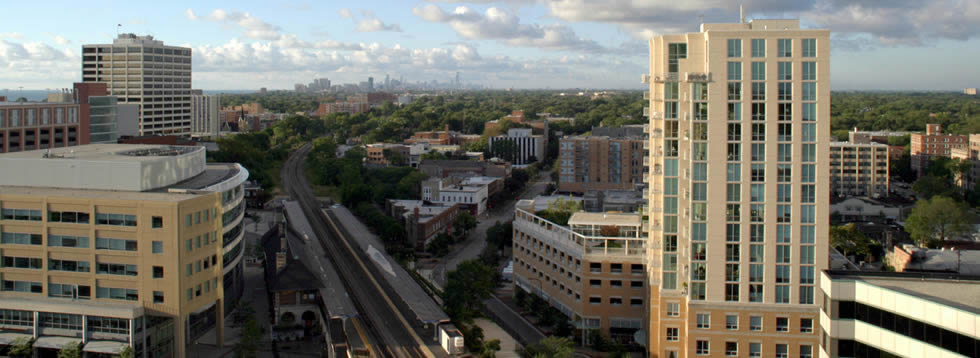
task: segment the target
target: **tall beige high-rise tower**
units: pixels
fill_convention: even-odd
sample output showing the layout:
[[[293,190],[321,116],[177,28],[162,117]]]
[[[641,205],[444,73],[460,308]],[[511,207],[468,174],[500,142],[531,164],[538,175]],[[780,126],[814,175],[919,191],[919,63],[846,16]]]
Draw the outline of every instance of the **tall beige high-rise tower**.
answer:
[[[144,135],[155,135],[166,134],[191,135],[191,48],[168,46],[150,36],[139,36],[132,34],[121,34],[110,44],[90,44],[82,46],[82,82],[106,82],[110,94],[117,97],[120,104],[128,104],[135,103],[140,105],[139,124],[139,134]]]
[[[650,40],[650,87],[650,163],[648,276],[649,282],[647,341],[651,357],[739,356],[744,357],[813,357],[819,349],[818,309],[822,300],[817,289],[819,272],[828,266],[828,146],[830,141],[829,30],[801,30],[798,20],[756,20],[746,23],[702,24],[700,32],[656,37]]]

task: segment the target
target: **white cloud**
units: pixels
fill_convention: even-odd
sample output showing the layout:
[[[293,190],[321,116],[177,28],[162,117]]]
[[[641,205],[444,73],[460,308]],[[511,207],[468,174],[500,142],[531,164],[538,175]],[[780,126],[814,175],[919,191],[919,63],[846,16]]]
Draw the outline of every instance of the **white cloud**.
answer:
[[[54,38],[55,42],[59,44],[60,45],[67,45],[72,43],[72,41],[67,39],[64,37],[60,35],[55,35]]]
[[[387,31],[394,32],[403,32],[399,24],[387,24],[378,18],[373,11],[365,9],[360,10],[360,16],[355,15],[352,10],[346,8],[342,8],[337,11],[339,15],[344,18],[350,19],[355,22],[355,30],[359,32],[383,32]]]
[[[358,21],[356,28],[357,32],[373,32],[386,31],[401,32],[402,30],[398,24],[386,24],[377,18],[375,17],[370,17],[368,18],[364,18]]]
[[[22,39],[23,38],[23,34],[16,32],[8,32],[4,33],[0,33],[0,38],[18,39]]]
[[[747,18],[800,18],[805,24],[828,29],[849,39],[867,36],[884,45],[921,45],[929,40],[940,39],[966,40],[980,36],[980,27],[974,25],[980,21],[980,1],[946,0],[921,1],[913,0],[748,0],[743,2]],[[706,22],[737,22],[739,12],[738,3],[721,0],[695,0],[691,1],[659,0],[640,1],[632,0],[540,0],[548,7],[551,16],[567,21],[608,23],[619,25],[637,38],[645,39],[658,34],[696,31],[699,16]],[[863,46],[873,45],[863,40]]]
[[[273,40],[278,39],[281,35],[281,27],[268,23],[253,16],[249,12],[229,11],[222,9],[214,9],[212,13],[205,17],[203,19],[224,24],[228,26],[235,26],[240,27],[243,31],[243,35],[249,38],[265,40]],[[196,15],[192,9],[186,9],[185,16],[193,21],[203,18]]]
[[[0,72],[0,82],[30,88],[39,88],[59,86],[64,87],[80,78],[79,64],[81,59],[69,50],[60,51],[47,44],[38,42],[28,42],[24,43],[5,40],[0,40],[0,68],[5,69]]]
[[[461,37],[472,40],[484,40],[489,39],[498,40],[512,46],[541,48],[555,50],[569,50],[593,53],[601,53],[609,50],[595,41],[579,37],[570,27],[560,24],[541,25],[537,24],[523,24],[518,17],[501,8],[491,7],[483,13],[465,6],[456,7],[453,12],[448,12],[436,5],[429,4],[414,8],[412,13],[426,21],[446,23]]]

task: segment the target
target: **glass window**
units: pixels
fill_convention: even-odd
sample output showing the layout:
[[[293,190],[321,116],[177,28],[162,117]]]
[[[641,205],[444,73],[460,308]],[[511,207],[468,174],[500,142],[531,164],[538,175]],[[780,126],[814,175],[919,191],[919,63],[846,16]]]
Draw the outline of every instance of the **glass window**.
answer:
[[[762,331],[763,327],[763,317],[761,316],[751,316],[750,319],[750,330],[753,331]]]
[[[742,80],[742,73],[741,62],[728,62],[728,81],[738,81]]]
[[[728,121],[741,121],[741,114],[742,108],[741,103],[728,103]]]
[[[777,156],[777,160],[780,162],[790,162],[792,159],[792,144],[788,143],[779,143],[777,146],[778,151]]]
[[[752,57],[765,57],[765,39],[751,39],[751,45]]]
[[[736,182],[741,180],[740,175],[740,163],[727,163],[727,181],[736,181]]]
[[[751,192],[750,201],[755,202],[761,202],[765,201],[765,189],[764,184],[751,184],[750,189]]]
[[[801,145],[802,149],[802,161],[807,163],[811,163],[815,162],[816,154],[816,149],[815,144],[809,143],[805,143]]]
[[[812,123],[802,123],[802,130],[803,131],[802,138],[802,142],[816,142],[816,124]]]
[[[792,103],[777,103],[777,113],[779,121],[792,121]]]
[[[698,313],[696,317],[697,317],[697,328],[702,329],[710,329],[710,314],[708,313]]]
[[[678,72],[679,59],[686,59],[687,50],[686,43],[672,43],[668,45],[668,72],[674,73]]]
[[[679,328],[673,327],[667,327],[666,330],[666,340],[669,341],[678,341],[679,339]]]
[[[778,62],[778,75],[777,80],[784,81],[788,81],[792,80],[792,62]]]
[[[762,347],[761,343],[753,342],[749,344],[749,357],[755,358],[758,357],[762,357]]]
[[[788,345],[786,344],[776,344],[776,357],[779,358],[787,358],[788,356]]]
[[[726,315],[726,329],[729,330],[737,330],[738,328],[738,316],[736,315]]]
[[[705,340],[697,340],[696,343],[696,354],[699,355],[710,355],[710,346],[709,341]]]
[[[766,78],[766,62],[752,62],[752,81],[764,81]]]
[[[808,39],[802,39],[802,57],[816,57],[816,39],[810,38]]]
[[[741,124],[737,123],[728,123],[728,141],[741,141]]]
[[[802,82],[802,92],[801,96],[803,101],[816,101],[816,82]]]
[[[816,62],[802,62],[802,81],[815,81],[817,73]]]
[[[753,82],[751,87],[752,91],[752,101],[764,101],[766,98],[766,82]]]
[[[792,57],[792,39],[778,39],[777,45],[778,49],[778,57]]]
[[[793,84],[789,82],[782,82],[778,84],[778,94],[777,99],[781,101],[788,101],[792,100],[792,89]]]
[[[728,57],[741,57],[741,39],[728,39],[727,41],[728,53]]]
[[[752,121],[766,121],[766,103],[752,103],[751,106],[752,111],[751,116]]]
[[[741,83],[737,82],[729,82],[728,85],[728,100],[733,101],[737,101],[742,99],[742,88]]]
[[[740,202],[740,184],[736,183],[727,183],[727,202]]]

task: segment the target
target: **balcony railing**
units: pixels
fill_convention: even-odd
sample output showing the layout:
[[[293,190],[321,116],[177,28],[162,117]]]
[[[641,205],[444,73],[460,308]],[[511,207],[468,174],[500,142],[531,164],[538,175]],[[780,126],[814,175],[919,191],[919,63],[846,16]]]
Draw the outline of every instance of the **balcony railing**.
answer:
[[[711,82],[711,73],[695,72],[685,72],[685,80],[688,82]]]

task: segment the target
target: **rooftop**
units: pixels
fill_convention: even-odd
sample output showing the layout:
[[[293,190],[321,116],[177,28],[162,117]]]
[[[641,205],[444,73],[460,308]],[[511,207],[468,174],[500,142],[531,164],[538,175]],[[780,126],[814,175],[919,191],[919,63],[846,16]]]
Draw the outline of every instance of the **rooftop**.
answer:
[[[865,143],[854,143],[846,141],[834,141],[830,143],[831,148],[832,147],[872,147],[887,148],[888,145],[880,143],[875,142]]]
[[[906,271],[940,272],[957,273],[964,275],[973,275],[980,276],[980,251],[976,250],[958,250],[936,249],[927,249],[911,247],[902,248],[912,253],[912,259],[905,268]]]
[[[71,147],[17,152],[0,154],[0,167],[5,168],[0,173],[0,186],[139,192],[183,190],[218,190],[215,186],[224,186],[230,180],[240,176],[242,183],[247,177],[247,170],[236,164],[206,163],[205,147],[195,146],[145,145],[129,144],[91,144]]]
[[[830,270],[825,272],[834,280],[843,279],[859,280],[878,287],[927,299],[970,312],[980,314],[980,277],[976,276],[949,274],[899,273],[889,272],[849,271],[838,271]]]
[[[642,218],[640,214],[622,213],[602,213],[574,212],[568,221],[568,225],[593,225],[616,226],[636,226],[638,227],[642,225]]]

